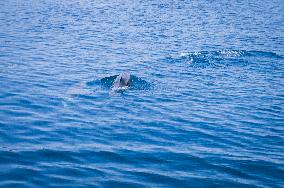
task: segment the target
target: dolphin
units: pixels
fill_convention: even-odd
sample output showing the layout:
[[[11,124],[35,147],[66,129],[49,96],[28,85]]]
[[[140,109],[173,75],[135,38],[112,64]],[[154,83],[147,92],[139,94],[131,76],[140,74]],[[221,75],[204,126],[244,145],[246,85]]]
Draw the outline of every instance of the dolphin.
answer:
[[[121,72],[123,73],[119,74],[113,82],[112,87],[111,86],[112,91],[124,90],[128,88],[129,88],[129,85],[130,87],[132,83],[131,78],[131,76],[129,72]]]

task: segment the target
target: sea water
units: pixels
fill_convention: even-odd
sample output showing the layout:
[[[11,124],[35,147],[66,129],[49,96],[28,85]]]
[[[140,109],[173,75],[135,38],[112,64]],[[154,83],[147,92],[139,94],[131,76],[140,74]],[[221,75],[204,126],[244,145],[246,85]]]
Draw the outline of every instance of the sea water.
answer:
[[[283,14],[284,4],[282,0],[216,1],[166,0],[162,1],[108,0],[25,0],[1,0],[0,5],[0,187],[268,187],[284,187],[284,18]],[[115,76],[126,70],[131,73],[132,84],[128,89],[112,94],[110,89]]]

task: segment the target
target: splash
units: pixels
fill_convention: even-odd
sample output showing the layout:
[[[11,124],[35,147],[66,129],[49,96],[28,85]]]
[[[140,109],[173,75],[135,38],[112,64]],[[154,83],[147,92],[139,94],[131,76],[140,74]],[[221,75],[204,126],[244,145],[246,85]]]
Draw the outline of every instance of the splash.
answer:
[[[150,90],[152,87],[150,83],[144,80],[143,79],[133,75],[131,75],[131,82],[132,82],[131,86],[127,87],[121,88],[121,91],[130,90]],[[112,75],[114,76],[104,77],[104,78],[92,81],[86,83],[87,86],[96,87],[100,86],[99,87],[106,90],[111,90],[112,85],[114,81],[118,75]]]
[[[193,67],[202,68],[210,67],[239,66],[246,66],[252,62],[256,62],[260,60],[262,60],[266,58],[273,59],[283,59],[283,57],[273,52],[254,51],[236,50],[223,50],[219,51],[211,51],[189,52],[184,52],[180,53],[177,57],[172,57],[166,58],[166,62],[173,63],[183,63],[189,65]]]

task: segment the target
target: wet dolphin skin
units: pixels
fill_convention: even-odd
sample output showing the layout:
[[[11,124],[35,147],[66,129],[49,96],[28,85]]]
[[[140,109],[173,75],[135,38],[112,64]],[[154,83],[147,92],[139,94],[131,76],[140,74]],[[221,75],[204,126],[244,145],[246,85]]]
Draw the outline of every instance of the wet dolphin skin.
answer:
[[[120,74],[119,74],[114,81],[112,85],[112,90],[117,90],[122,89],[126,87],[129,87],[131,84],[131,76],[129,72],[124,72]]]

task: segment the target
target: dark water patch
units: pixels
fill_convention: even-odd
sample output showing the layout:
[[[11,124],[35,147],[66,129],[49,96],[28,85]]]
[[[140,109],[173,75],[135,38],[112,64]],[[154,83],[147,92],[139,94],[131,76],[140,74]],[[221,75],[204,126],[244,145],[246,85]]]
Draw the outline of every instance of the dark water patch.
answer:
[[[256,57],[254,56],[261,57],[265,57],[269,58],[282,59],[284,58],[283,56],[279,55],[276,53],[272,52],[256,51],[245,51],[244,55],[247,56],[251,56]]]
[[[35,184],[26,182],[26,180],[4,180],[6,181],[2,181],[0,184],[0,186],[5,188],[16,187],[33,187],[37,186]],[[11,176],[3,176],[7,179],[11,178]]]
[[[0,182],[5,183],[3,184],[8,183],[6,180],[11,179],[16,182],[18,181],[25,184],[25,181],[27,177],[33,178],[34,177],[40,174],[40,170],[41,169],[28,166],[19,165],[17,166],[12,166],[15,168],[13,168],[9,171],[3,172],[0,171],[1,176],[0,178]],[[11,183],[13,182],[9,182],[9,184]]]
[[[105,180],[100,183],[100,186],[105,187],[110,187],[108,188],[115,187],[127,187],[131,188],[146,187],[145,185],[138,183],[134,182],[134,180],[123,180],[119,181],[117,180],[113,180],[109,179],[111,180],[105,181]]]
[[[133,169],[135,170],[123,170],[122,173],[125,173],[132,176],[133,179],[137,179],[141,181],[141,182],[145,181],[149,182],[148,185],[156,186],[160,186],[165,185],[170,187],[174,186],[185,187],[187,186],[187,182],[184,181],[183,178],[173,177],[173,175],[167,172],[163,173],[154,173],[150,171],[146,171],[146,172]]]

